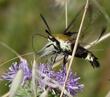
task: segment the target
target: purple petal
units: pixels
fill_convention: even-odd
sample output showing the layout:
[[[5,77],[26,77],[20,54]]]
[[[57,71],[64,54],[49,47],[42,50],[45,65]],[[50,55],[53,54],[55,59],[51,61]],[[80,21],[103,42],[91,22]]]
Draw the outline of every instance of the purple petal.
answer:
[[[19,63],[16,62],[11,65],[11,68],[10,66],[8,72],[3,75],[2,78],[2,79],[7,80],[11,82],[14,78],[16,74],[19,69],[22,69],[24,73],[23,83],[27,80],[31,79],[31,71],[28,66],[27,60],[26,60],[22,58],[22,60],[21,58]]]

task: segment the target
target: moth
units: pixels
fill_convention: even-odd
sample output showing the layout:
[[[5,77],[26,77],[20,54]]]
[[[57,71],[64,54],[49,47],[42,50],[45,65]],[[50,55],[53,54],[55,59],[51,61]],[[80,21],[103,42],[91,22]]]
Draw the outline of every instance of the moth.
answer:
[[[45,32],[46,36],[40,33],[37,33],[38,38],[39,37],[42,37],[47,39],[47,41],[43,47],[38,51],[37,52],[38,55],[40,55],[40,57],[47,57],[47,59],[49,59],[52,64],[56,63],[57,62],[59,57],[61,56],[63,61],[64,66],[68,61],[69,56],[73,55],[72,54],[75,43],[75,42],[77,35],[77,31],[71,31],[72,26],[73,26],[75,21],[78,20],[78,15],[82,12],[80,11],[79,11],[75,18],[71,21],[67,28],[62,31],[62,32],[57,34],[53,34],[46,20],[43,15],[39,15],[41,16],[41,18],[46,26]],[[84,47],[84,46],[80,44],[82,43],[79,43],[75,54],[75,57],[80,58],[84,60],[86,60],[95,68],[101,67],[100,66],[100,64],[97,57],[92,52],[85,48]],[[88,24],[95,25],[93,21],[88,21],[88,23],[86,21],[86,27],[82,30],[84,30],[82,33],[84,34],[86,30],[88,30],[89,27]],[[100,33],[98,38],[99,40],[101,36],[105,33],[106,29],[106,28],[104,25],[101,29],[100,27],[100,32],[98,33]],[[90,12],[94,10],[89,6],[87,15],[86,17],[91,18],[90,14],[92,13]],[[95,13],[96,16],[93,16],[91,20],[95,20],[95,21],[98,19],[93,19],[99,16]],[[39,46],[41,43],[43,42],[39,43]],[[42,38],[41,41],[43,40]],[[100,13],[99,11],[98,13]],[[86,19],[88,18],[84,18]],[[102,13],[101,14],[102,16]],[[82,36],[83,38],[83,35]]]

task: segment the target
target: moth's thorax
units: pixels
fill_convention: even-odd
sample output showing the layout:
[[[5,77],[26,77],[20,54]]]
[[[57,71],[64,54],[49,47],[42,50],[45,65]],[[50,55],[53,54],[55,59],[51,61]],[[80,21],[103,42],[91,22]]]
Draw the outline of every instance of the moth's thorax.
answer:
[[[61,49],[64,51],[71,51],[71,45],[72,43],[68,40],[64,40],[66,41],[59,39]]]
[[[71,39],[70,41],[69,39],[71,38],[66,35],[60,34],[55,34],[54,36],[57,41],[57,42],[52,40],[52,39],[49,38],[48,41],[53,44],[56,48],[58,48],[58,44],[57,44],[59,41],[59,48],[60,46],[59,50],[60,49],[63,51],[71,51],[72,49],[71,45],[72,45]]]

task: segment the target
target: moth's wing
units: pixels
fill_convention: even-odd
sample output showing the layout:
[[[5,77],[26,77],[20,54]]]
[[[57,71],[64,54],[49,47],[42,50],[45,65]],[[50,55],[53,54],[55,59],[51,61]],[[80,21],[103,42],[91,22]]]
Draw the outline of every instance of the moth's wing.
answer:
[[[73,37],[71,38],[76,38],[77,36],[77,35],[79,28],[82,17],[84,10],[84,5],[83,5],[76,14],[73,18],[74,19],[71,19],[67,27],[63,32],[64,35],[67,35]],[[89,19],[90,19],[90,16],[86,17]],[[86,21],[86,23],[87,23],[87,22]],[[90,23],[90,22],[89,21],[89,23]]]
[[[40,32],[42,33],[40,33],[37,32],[33,34],[32,39],[32,48],[34,52],[38,53],[44,46],[44,44],[45,46],[48,41],[48,36],[44,33]]]
[[[41,63],[46,63],[50,61],[52,57],[53,54],[54,56],[53,51],[55,50],[53,46],[54,45],[49,46],[50,44],[48,41],[48,35],[47,34],[42,32],[43,33],[38,33],[34,34],[32,41],[33,39],[33,44],[32,42],[33,46],[32,46],[36,56],[38,60],[36,61],[39,61]]]
[[[104,14],[103,14],[97,5],[96,6],[94,2],[91,2],[89,6],[89,9],[88,9],[86,17],[84,23],[81,36],[81,40],[82,42],[86,42],[88,44],[93,41],[96,40],[97,40],[103,36],[103,34],[105,34],[107,27],[107,21]],[[89,17],[90,15],[90,19]]]
[[[107,20],[106,20],[105,16],[99,8],[95,3],[91,1],[87,10],[87,11],[83,25],[81,34],[80,39],[81,43],[82,41],[84,45],[85,43],[87,44],[94,40],[95,40],[101,37],[104,33],[106,29],[107,24]],[[78,32],[82,17],[84,11],[84,7],[83,10],[79,13],[78,14],[76,18],[75,16],[75,21],[74,21],[72,26],[71,22],[69,25],[71,24],[71,25],[67,31],[63,33],[65,34],[65,33],[67,34],[69,32],[73,32],[73,38],[74,37],[78,36],[76,35],[78,34],[74,34],[74,32]]]
[[[80,9],[74,17],[70,22],[66,28],[63,32],[63,34],[66,34],[67,36],[68,32],[73,32],[73,33],[75,32],[70,30],[73,26],[74,28],[75,23],[77,22],[78,18],[83,10],[84,6],[83,5],[81,9],[80,7]]]

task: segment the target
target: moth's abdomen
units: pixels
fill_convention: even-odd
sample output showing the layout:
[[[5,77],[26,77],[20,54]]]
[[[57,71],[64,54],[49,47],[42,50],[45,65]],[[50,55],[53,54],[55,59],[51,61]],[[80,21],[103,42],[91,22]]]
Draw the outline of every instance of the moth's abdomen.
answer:
[[[89,61],[93,67],[99,67],[100,65],[96,57],[90,52],[88,52],[87,57],[85,59]]]
[[[75,56],[81,58],[85,59],[85,60],[89,61],[94,68],[96,67],[96,68],[100,66],[99,62],[98,61],[97,57],[95,57],[95,55],[91,52],[84,48],[80,46],[77,47],[79,48],[77,48]]]

